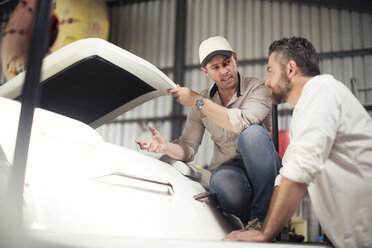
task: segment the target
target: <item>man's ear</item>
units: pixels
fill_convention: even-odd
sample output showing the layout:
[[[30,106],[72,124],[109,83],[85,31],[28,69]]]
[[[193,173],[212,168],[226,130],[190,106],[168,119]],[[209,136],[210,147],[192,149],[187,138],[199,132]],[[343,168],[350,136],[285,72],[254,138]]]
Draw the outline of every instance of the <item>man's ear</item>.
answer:
[[[287,64],[287,75],[289,79],[290,77],[290,79],[297,75],[298,71],[299,72],[297,64],[294,60],[290,60]]]
[[[235,59],[236,65],[238,63],[237,58],[237,56],[235,52],[233,54],[233,58]]]
[[[203,66],[201,66],[201,71],[205,73],[206,75],[208,73],[207,69]]]

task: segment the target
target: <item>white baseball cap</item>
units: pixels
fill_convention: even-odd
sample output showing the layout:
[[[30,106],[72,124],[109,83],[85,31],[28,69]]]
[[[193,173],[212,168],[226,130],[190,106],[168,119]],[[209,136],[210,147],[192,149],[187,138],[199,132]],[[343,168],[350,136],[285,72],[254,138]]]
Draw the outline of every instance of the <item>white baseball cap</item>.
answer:
[[[229,57],[231,57],[234,52],[229,43],[224,37],[220,36],[214,36],[205,40],[200,44],[199,51],[199,57],[201,65],[204,66],[208,63],[213,56],[218,55],[223,55]]]

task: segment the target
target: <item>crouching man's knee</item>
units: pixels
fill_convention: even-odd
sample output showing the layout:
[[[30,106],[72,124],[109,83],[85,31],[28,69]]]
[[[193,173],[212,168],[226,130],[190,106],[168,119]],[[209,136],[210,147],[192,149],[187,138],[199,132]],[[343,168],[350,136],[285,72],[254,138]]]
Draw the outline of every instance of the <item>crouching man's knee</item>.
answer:
[[[249,146],[249,147],[254,146],[261,144],[262,144],[262,142],[268,138],[270,138],[267,132],[262,126],[258,125],[251,125],[242,131],[238,138],[238,144],[239,148]]]

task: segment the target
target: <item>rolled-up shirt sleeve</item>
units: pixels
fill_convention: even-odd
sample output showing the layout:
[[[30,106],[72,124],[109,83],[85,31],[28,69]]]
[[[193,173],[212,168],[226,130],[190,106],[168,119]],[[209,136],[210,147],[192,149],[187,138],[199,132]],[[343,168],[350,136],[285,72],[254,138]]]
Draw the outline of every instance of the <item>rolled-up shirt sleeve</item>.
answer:
[[[274,186],[279,186],[281,183],[282,179],[282,175],[281,174],[282,168],[281,168],[279,173],[276,177],[274,182]]]
[[[323,84],[315,82],[311,87],[305,87],[311,85],[305,85],[301,96],[294,111],[291,124],[291,136],[290,143],[283,158],[283,167],[280,174],[285,177],[296,182],[309,184],[324,168],[324,164],[328,157],[332,148],[337,132],[340,115],[340,101],[336,95],[330,96],[335,93],[331,87],[326,88]]]
[[[184,129],[180,137],[172,142],[180,145],[184,149],[185,153],[185,163],[193,160],[195,155],[197,152],[202,140],[204,134],[205,128],[203,124],[201,119],[201,115],[200,111],[193,106],[188,113]]]
[[[240,133],[246,128],[251,125],[257,124],[261,124],[264,120],[271,112],[271,100],[270,93],[267,87],[262,83],[256,85],[256,87],[252,89],[250,93],[244,96],[245,98],[240,108],[232,108],[228,109],[228,117],[233,128],[236,133]]]

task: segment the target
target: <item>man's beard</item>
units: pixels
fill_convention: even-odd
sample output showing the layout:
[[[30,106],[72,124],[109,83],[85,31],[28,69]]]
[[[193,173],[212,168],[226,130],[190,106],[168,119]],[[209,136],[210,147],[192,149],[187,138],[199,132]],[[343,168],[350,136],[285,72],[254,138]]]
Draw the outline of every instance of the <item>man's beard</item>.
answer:
[[[274,104],[278,104],[287,102],[287,100],[289,93],[293,86],[285,72],[283,71],[279,81],[278,87],[276,88],[270,88],[272,89],[271,96],[272,101]]]

